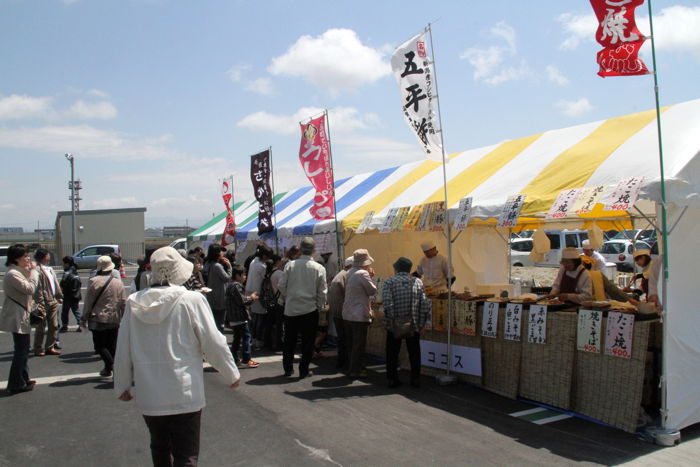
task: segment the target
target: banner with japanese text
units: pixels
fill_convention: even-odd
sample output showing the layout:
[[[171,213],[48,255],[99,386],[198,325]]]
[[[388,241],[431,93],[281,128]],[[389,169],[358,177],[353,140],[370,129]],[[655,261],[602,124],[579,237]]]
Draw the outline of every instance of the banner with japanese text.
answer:
[[[273,196],[270,181],[270,151],[267,150],[251,156],[251,165],[250,172],[254,195],[259,204],[258,215],[258,222],[257,226],[259,235],[272,231],[274,227],[272,218],[273,216]]]
[[[409,126],[414,132],[427,156],[433,160],[442,161],[443,155],[438,118],[435,109],[437,102],[437,96],[434,91],[434,69],[432,60],[428,57],[426,49],[425,32],[422,32],[400,45],[395,51],[391,59],[392,70],[400,87],[402,111]]]
[[[299,155],[299,159],[305,174],[316,191],[312,205],[309,211],[312,217],[317,220],[334,219],[334,182],[329,142],[326,127],[326,114],[307,122],[300,124],[302,135]]]
[[[220,188],[223,200],[226,207],[227,213],[224,230],[223,231],[221,241],[221,245],[224,246],[234,243],[236,227],[233,209],[233,177],[228,177],[220,181]]]
[[[646,38],[637,28],[634,13],[636,8],[644,3],[644,0],[589,0],[595,12],[599,26],[596,32],[596,40],[605,48],[597,53],[597,61],[600,67],[598,74],[602,77],[613,76],[624,76],[649,74],[649,72],[642,60],[638,57],[638,53]]]

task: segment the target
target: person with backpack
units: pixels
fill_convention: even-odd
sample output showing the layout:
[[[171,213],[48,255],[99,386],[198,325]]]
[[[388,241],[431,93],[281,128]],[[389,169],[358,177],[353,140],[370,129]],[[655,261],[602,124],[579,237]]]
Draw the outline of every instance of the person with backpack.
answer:
[[[270,285],[274,294],[275,300],[272,308],[268,308],[271,314],[270,318],[272,331],[272,347],[274,351],[283,351],[283,345],[284,302],[284,298],[279,289],[279,282],[283,272],[285,263],[283,258],[277,255],[273,255],[272,260],[272,271],[270,275]]]
[[[239,267],[234,267],[232,271],[232,281],[227,285],[226,294],[226,302],[227,314],[231,320],[231,324],[233,331],[233,340],[231,346],[231,352],[238,368],[257,368],[260,364],[251,359],[251,333],[249,328],[250,314],[250,305],[260,298],[254,293],[246,296],[244,289],[244,284],[246,280],[246,275],[245,270]],[[241,353],[239,358],[239,348]]]
[[[60,281],[60,286],[64,295],[61,314],[61,320],[62,326],[59,331],[64,332],[68,332],[69,317],[69,313],[72,312],[78,325],[77,332],[82,332],[80,325],[81,313],[79,309],[79,303],[82,297],[81,291],[82,285],[80,277],[77,271],[77,267],[72,257],[66,255],[62,260],[63,262],[64,272]]]
[[[281,263],[281,259],[278,255],[272,254],[271,259],[266,262],[266,271],[261,285],[260,298],[260,304],[268,311],[264,316],[263,328],[261,333],[263,337],[264,345],[269,348],[274,348],[275,334],[274,330],[279,306],[278,302],[280,297],[280,293],[278,288],[279,276],[282,273],[276,267]],[[275,285],[272,280],[273,276],[277,272]],[[283,316],[283,309],[281,313]]]

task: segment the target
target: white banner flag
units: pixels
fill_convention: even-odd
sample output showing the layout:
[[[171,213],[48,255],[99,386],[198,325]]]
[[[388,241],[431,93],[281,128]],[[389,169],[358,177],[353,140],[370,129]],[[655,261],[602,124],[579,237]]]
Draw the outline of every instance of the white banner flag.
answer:
[[[402,110],[407,123],[415,133],[429,159],[442,161],[443,153],[441,144],[439,123],[435,110],[437,103],[437,97],[434,92],[435,85],[434,78],[433,63],[426,51],[425,32],[417,35],[400,45],[395,51],[391,60],[392,70],[400,87]]]

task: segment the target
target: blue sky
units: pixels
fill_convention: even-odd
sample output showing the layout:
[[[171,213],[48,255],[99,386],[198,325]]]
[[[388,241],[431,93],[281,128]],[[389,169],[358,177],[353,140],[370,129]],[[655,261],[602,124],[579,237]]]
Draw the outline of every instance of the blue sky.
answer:
[[[387,64],[394,48],[432,21],[437,74],[446,149],[452,153],[559,128],[654,108],[652,77],[601,78],[596,75],[595,17],[588,0],[384,2],[292,1],[46,0],[0,0],[0,226],[51,227],[57,210],[68,210],[69,166],[62,153],[75,154],[77,176],[84,182],[82,209],[146,206],[148,226],[183,224],[198,225],[223,209],[216,178],[234,173],[237,199],[250,198],[249,155],[272,146],[277,192],[307,184],[298,161],[299,133],[297,122],[323,108],[329,109],[336,178],[397,165],[424,158],[400,111],[399,90]],[[653,2],[662,106],[700,97],[700,6],[695,0],[658,0]],[[639,28],[648,33],[646,4],[636,12]],[[645,46],[642,56],[651,69],[649,47]]]

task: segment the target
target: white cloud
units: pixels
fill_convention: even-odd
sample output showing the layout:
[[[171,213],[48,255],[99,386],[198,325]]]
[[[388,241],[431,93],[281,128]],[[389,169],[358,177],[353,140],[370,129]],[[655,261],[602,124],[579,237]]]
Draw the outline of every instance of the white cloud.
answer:
[[[556,106],[561,110],[564,115],[571,117],[575,117],[580,116],[589,112],[593,110],[593,107],[587,98],[584,97],[577,100],[569,100],[561,99],[557,101]]]
[[[48,97],[35,97],[24,95],[13,94],[6,97],[0,96],[0,121],[5,120],[15,120],[39,118],[45,118],[53,113],[53,107],[52,98]]]
[[[273,58],[268,70],[271,74],[303,78],[318,87],[334,94],[346,91],[354,91],[362,85],[372,83],[391,73],[390,64],[383,59],[383,54],[380,50],[363,45],[355,32],[349,29],[329,29],[320,36],[314,37],[307,35],[302,36],[283,55]]]
[[[506,44],[499,44],[486,47],[471,47],[461,54],[460,58],[468,61],[474,69],[473,76],[474,81],[482,81],[488,84],[495,85],[510,81],[526,78],[532,74],[526,61],[522,60],[514,65],[505,65],[506,60],[514,60],[517,53],[517,35],[515,30],[505,22],[501,21],[495,25],[489,30],[489,34],[495,39]]]
[[[94,102],[87,102],[82,100],[78,100],[66,111],[64,115],[69,118],[73,117],[86,120],[93,119],[105,120],[115,118],[117,115],[117,109],[111,103],[106,101]]]
[[[172,150],[168,145],[171,136],[165,135],[154,138],[142,138],[114,131],[98,129],[87,125],[75,126],[48,126],[33,128],[12,128],[0,127],[0,147],[8,147],[22,149],[28,149],[51,153],[62,154],[66,152],[73,152],[77,157],[96,158],[116,158],[122,160],[153,159],[163,159],[183,157],[182,153]]]
[[[565,86],[569,84],[569,79],[561,73],[561,72],[556,66],[552,65],[548,65],[546,68],[547,79],[552,82],[560,86]]]
[[[90,201],[85,202],[85,207],[89,208],[106,209],[110,209],[132,207],[136,207],[140,204],[135,197],[131,196],[130,197],[108,198],[101,199]]]
[[[274,94],[274,92],[271,80],[264,77],[253,80],[246,85],[246,89],[259,94],[266,96],[270,96]]]
[[[97,89],[92,89],[87,92],[87,94],[91,96],[105,99],[109,97],[109,95],[107,92]]]
[[[690,7],[677,5],[662,9],[659,13],[654,16],[655,42],[657,49],[692,53],[700,60],[700,7]],[[563,50],[571,50],[577,48],[583,40],[595,43],[595,34],[598,27],[597,19],[593,13],[578,14],[572,13],[566,13],[559,16],[557,20],[561,23],[566,36],[559,48]],[[649,31],[648,16],[636,14],[636,23],[641,32],[648,35]]]
[[[0,204],[0,209],[7,210],[15,209],[15,205],[14,204],[6,203],[4,204]]]
[[[229,69],[226,73],[230,79],[234,82],[241,82],[244,72],[251,69],[251,65],[247,64],[238,64]]]
[[[291,115],[277,115],[262,111],[256,112],[245,117],[238,122],[236,126],[258,131],[267,131],[280,134],[291,135],[299,132],[299,122],[321,113],[324,109],[315,107],[303,107]],[[371,126],[376,126],[379,120],[377,114],[371,113],[360,116],[357,109],[350,107],[338,107],[329,110],[329,124],[333,132],[349,132],[360,129],[365,129]]]

